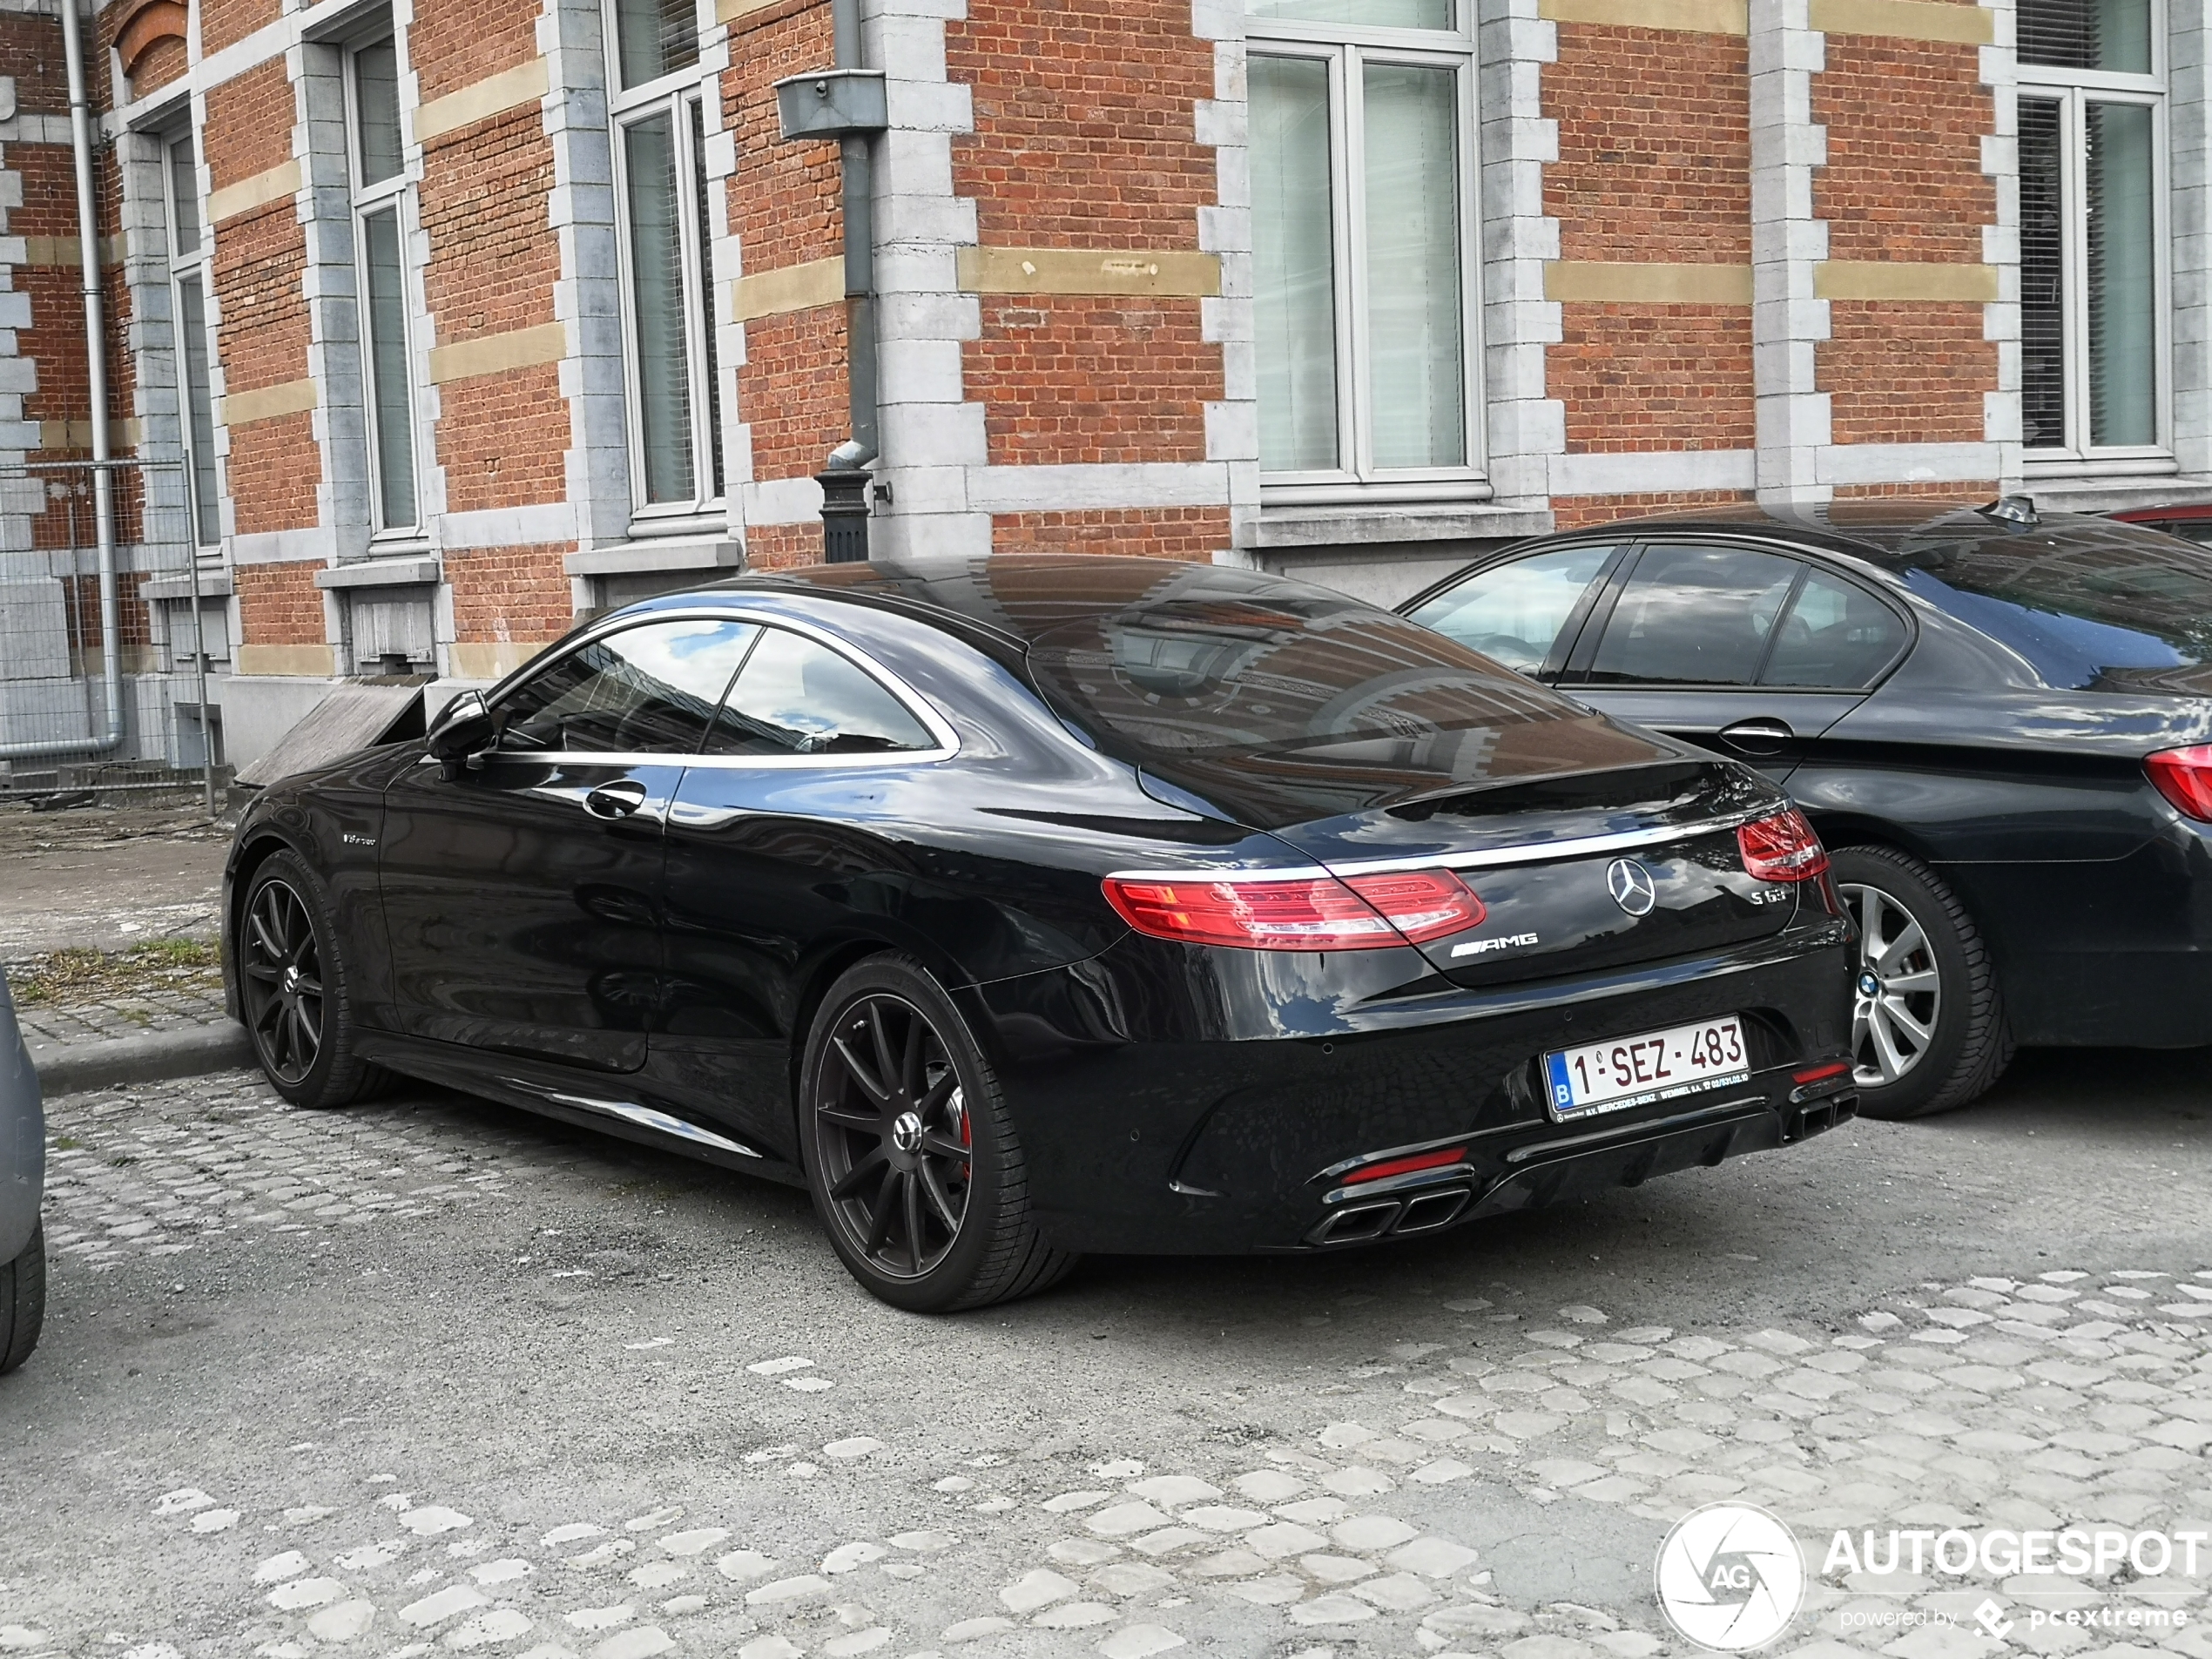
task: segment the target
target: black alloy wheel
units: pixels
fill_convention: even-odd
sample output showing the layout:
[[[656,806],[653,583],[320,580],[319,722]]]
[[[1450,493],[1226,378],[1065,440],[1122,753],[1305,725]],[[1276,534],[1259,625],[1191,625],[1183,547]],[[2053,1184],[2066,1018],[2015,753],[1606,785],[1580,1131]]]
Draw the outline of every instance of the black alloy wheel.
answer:
[[[357,1056],[345,959],[321,885],[302,859],[289,851],[273,853],[253,872],[233,932],[240,1002],[256,1058],[278,1092],[294,1105],[334,1109],[360,1100],[388,1082],[387,1073]]]
[[[833,1055],[822,1069],[814,1108],[819,1155],[837,1221],[873,1266],[888,1277],[915,1279],[941,1264],[959,1240],[968,1211],[974,1148],[961,1081],[941,1037],[921,1010],[897,995],[878,993],[847,1004],[829,1039]]]
[[[1895,1120],[1925,1116],[1965,1105],[1992,1088],[2010,1061],[2013,1047],[1993,962],[1969,913],[1949,886],[1931,868],[1897,849],[1871,846],[1839,847],[1831,857],[1835,882],[1858,935],[1859,961],[1855,974],[1854,1070],[1865,1116]]]
[[[1077,1258],[1045,1244],[1028,1218],[1027,1168],[995,1075],[959,1012],[934,976],[912,958],[886,954],[859,964],[833,985],[808,1035],[800,1095],[802,1154],[811,1190],[836,1251],[856,1278],[879,1298],[914,1312],[936,1312],[977,1307],[1035,1292],[1062,1278]]]
[[[273,875],[258,885],[247,907],[241,933],[240,980],[248,1025],[261,1066],[277,1084],[296,1088],[306,1081],[322,1053],[325,1001],[321,954],[312,917],[301,895],[282,878]]]

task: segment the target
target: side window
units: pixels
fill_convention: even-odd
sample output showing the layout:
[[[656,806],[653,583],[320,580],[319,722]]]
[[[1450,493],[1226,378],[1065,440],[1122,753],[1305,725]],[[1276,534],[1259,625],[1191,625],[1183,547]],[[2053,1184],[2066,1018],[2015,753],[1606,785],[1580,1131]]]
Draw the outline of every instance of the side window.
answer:
[[[562,658],[503,699],[495,711],[501,722],[502,751],[531,752],[691,754],[707,732],[725,691],[760,630],[750,624],[692,620],[647,624],[605,637]]]
[[[1647,549],[1623,588],[1589,670],[1588,682],[1596,685],[1750,685],[1758,673],[1770,632],[1802,567],[1796,560],[1754,550],[1716,546],[1662,545]]]
[[[895,697],[862,669],[833,651],[792,632],[765,629],[728,694],[703,752],[712,755],[865,754],[924,750],[934,746],[933,737]]]
[[[1760,684],[1770,686],[1857,690],[1866,685],[1892,661],[1905,641],[1905,626],[1889,608],[1858,587],[1824,572],[1811,572],[1784,619]]]
[[[1615,554],[1612,547],[1577,547],[1538,555],[1484,570],[1411,612],[1411,618],[1509,668],[1532,675],[1542,670],[1561,631]]]

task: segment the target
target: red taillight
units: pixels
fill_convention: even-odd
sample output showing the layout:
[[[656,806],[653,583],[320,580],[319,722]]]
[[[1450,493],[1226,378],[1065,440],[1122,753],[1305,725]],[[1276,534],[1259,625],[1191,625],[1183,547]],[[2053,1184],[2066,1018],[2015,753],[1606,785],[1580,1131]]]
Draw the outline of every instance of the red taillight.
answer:
[[[1345,884],[1391,922],[1396,931],[1415,944],[1447,937],[1480,926],[1487,918],[1487,908],[1458,875],[1446,870],[1379,874],[1360,874],[1345,878]]]
[[[1852,1071],[1853,1066],[1850,1062],[1838,1062],[1796,1072],[1792,1077],[1793,1084],[1805,1085],[1843,1076]]]
[[[2152,782],[2165,799],[2184,815],[2200,821],[2212,822],[2212,745],[2201,745],[2154,753],[2144,763]]]
[[[1777,883],[1808,881],[1824,876],[1830,868],[1830,860],[1816,832],[1800,811],[1793,809],[1740,826],[1737,834],[1744,870],[1757,880]]]
[[[1104,896],[1123,920],[1140,933],[1184,942],[1258,949],[1327,950],[1384,948],[1447,936],[1480,925],[1487,914],[1479,899],[1450,872],[1438,871],[1334,878],[1195,880],[1168,882],[1106,879]]]
[[[1466,1157],[1464,1149],[1455,1148],[1393,1159],[1363,1166],[1343,1177],[1343,1184],[1361,1184],[1420,1171],[1444,1168],[1461,1163]]]

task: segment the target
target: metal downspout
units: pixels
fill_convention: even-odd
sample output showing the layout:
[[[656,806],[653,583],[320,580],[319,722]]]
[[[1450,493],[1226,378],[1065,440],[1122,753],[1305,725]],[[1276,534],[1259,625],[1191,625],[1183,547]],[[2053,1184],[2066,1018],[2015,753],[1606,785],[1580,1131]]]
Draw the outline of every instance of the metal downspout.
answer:
[[[848,348],[851,366],[849,399],[852,439],[863,453],[847,464],[864,466],[880,455],[878,393],[878,347],[875,316],[873,208],[873,159],[870,138],[850,136],[840,142],[846,290],[849,309]],[[833,0],[835,64],[841,69],[863,69],[860,0]]]
[[[107,734],[103,738],[59,739],[0,745],[0,759],[102,753],[119,748],[125,730],[116,562],[115,524],[103,295],[99,269],[98,202],[92,152],[92,125],[78,0],[62,0],[60,10],[70,106],[80,247],[81,280],[88,357],[88,388],[91,429],[105,688],[107,707]]]
[[[825,522],[829,538],[827,556],[834,563],[867,558],[870,465],[880,455],[879,373],[873,246],[873,160],[870,138],[849,135],[840,141],[847,333],[850,440],[833,451],[818,480],[825,488]],[[833,0],[835,67],[862,69],[861,0]]]

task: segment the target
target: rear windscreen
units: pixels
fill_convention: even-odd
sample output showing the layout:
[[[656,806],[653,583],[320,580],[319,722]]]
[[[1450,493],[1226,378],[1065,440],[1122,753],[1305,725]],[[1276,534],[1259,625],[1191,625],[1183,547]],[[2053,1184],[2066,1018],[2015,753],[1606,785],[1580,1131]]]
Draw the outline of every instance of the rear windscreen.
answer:
[[[2145,676],[2212,663],[2212,550],[2133,525],[2075,522],[2055,532],[2028,529],[1919,554],[1905,574],[1909,586],[2025,656],[2048,685],[2080,687],[2110,675]]]
[[[1348,598],[1285,586],[1264,597],[1196,600],[1104,615],[1050,629],[1035,637],[1028,661],[1039,688],[1063,715],[1110,751],[1221,798],[1264,783],[1267,794],[1312,792],[1348,806],[1347,795],[1377,800],[1448,786],[1649,761],[1651,743],[1407,619]]]

